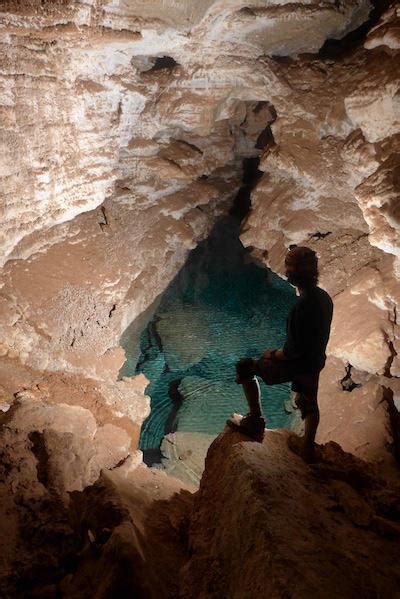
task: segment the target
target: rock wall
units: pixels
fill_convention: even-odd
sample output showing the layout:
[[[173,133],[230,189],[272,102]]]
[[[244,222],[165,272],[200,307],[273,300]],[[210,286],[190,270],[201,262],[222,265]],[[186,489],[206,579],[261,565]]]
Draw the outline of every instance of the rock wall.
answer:
[[[270,99],[279,114],[271,127],[275,145],[263,153],[260,168],[265,172],[252,196],[252,210],[244,226],[243,242],[261,251],[267,250],[264,259],[273,269],[282,272],[285,249],[292,243],[307,244],[316,250],[320,259],[321,283],[335,298],[335,311],[329,352],[361,370],[398,376],[399,330],[397,315],[400,288],[398,284],[399,234],[398,204],[399,196],[398,170],[400,125],[397,99],[400,82],[399,53],[383,44],[373,49],[359,49],[334,61],[330,58],[304,58],[279,65],[279,76],[285,83],[284,90]],[[372,40],[380,28],[370,33]]]
[[[0,28],[3,57],[0,73],[1,107],[3,117],[1,178],[4,201],[3,264],[7,261],[2,288],[3,349],[38,367],[75,369],[99,376],[108,370],[114,374],[121,357],[113,351],[124,328],[151,304],[181,266],[189,250],[206,234],[227,199],[232,198],[240,183],[242,158],[257,155],[256,139],[274,118],[267,102],[270,89],[284,87],[263,55],[316,51],[327,37],[340,36],[361,23],[369,11],[367,2],[349,2],[340,10],[328,4],[316,9],[302,3],[291,4],[288,10],[257,1],[250,10],[243,2],[186,3],[166,9],[165,3],[103,2],[3,3]]]
[[[398,564],[384,559],[387,549],[393,544],[398,533],[397,515],[392,521],[386,520],[389,512],[382,508],[394,499],[393,486],[387,497],[385,489],[365,463],[344,452],[333,442],[321,448],[321,461],[310,469],[287,449],[285,433],[278,431],[268,431],[262,444],[245,441],[238,433],[224,433],[214,441],[207,455],[205,470],[191,516],[189,537],[191,555],[181,572],[183,597],[284,597],[344,597],[395,594],[399,571]]]

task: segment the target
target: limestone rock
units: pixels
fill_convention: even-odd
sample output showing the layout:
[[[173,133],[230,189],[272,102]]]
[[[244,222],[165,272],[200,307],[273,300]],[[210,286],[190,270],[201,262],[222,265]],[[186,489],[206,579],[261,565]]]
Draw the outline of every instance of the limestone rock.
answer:
[[[369,32],[367,39],[364,45],[368,49],[372,49],[381,45],[384,45],[392,49],[400,49],[400,9],[396,2],[394,2],[383,15],[376,26]]]
[[[231,434],[218,439],[210,449],[199,495],[195,498],[178,482],[140,466],[141,454],[136,451],[140,425],[150,409],[143,378],[116,380],[125,356],[118,340],[132,322],[140,328],[194,247],[208,234],[218,218],[229,210],[242,181],[244,159],[260,160],[261,176],[251,196],[251,210],[243,225],[242,239],[260,260],[282,274],[285,250],[290,243],[306,243],[319,252],[322,284],[335,298],[335,317],[329,349],[332,358],[321,378],[321,440],[338,439],[344,448],[378,463],[390,480],[395,467],[386,446],[394,442],[381,388],[387,384],[395,390],[400,371],[399,292],[399,9],[392,4],[362,42],[344,40],[333,54],[326,39],[341,38],[367,20],[371,4],[365,0],[308,4],[212,0],[175,2],[147,1],[50,2],[9,0],[1,5],[0,117],[0,179],[2,206],[0,305],[1,502],[0,537],[9,550],[2,563],[1,596],[89,596],[95,585],[99,597],[131,595],[233,596],[292,595],[307,597],[328,588],[332,596],[393,595],[399,583],[398,564],[392,559],[399,536],[398,505],[373,468],[329,444],[322,448],[322,461],[310,469],[287,451],[284,434],[269,432],[262,446]],[[340,386],[347,362],[358,369],[359,386],[346,393]],[[73,490],[74,519],[65,507]],[[188,470],[192,457],[187,452],[182,461]]]
[[[338,11],[334,6],[313,12],[300,2],[289,11],[290,32],[282,33],[283,25],[287,28],[287,15],[258,1],[253,11],[248,12],[245,3],[239,1],[233,6],[217,1],[197,9],[188,4],[169,12],[161,2],[153,2],[147,10],[142,3],[111,7],[103,1],[95,8],[74,2],[67,5],[43,6],[33,2],[27,11],[14,2],[3,8],[4,17],[0,33],[5,43],[11,47],[2,68],[3,111],[6,125],[2,173],[6,177],[7,235],[4,239],[6,253],[10,252],[26,234],[70,219],[103,203],[118,176],[126,149],[134,131],[146,130],[146,123],[140,123],[140,116],[146,108],[147,95],[141,83],[132,77],[131,59],[146,56],[151,65],[162,52],[182,60],[200,44],[200,51],[213,57],[236,45],[236,54],[257,56],[268,51],[279,54],[318,49],[327,36],[342,35],[349,28],[356,27],[368,13],[368,2],[360,1],[346,2],[345,11]],[[28,151],[19,159],[23,175],[18,177],[16,155],[28,128],[33,125],[34,135],[29,134]],[[13,197],[36,207],[34,211],[25,210],[15,227],[13,220],[17,208]],[[10,78],[18,78],[21,71],[22,76],[18,82],[18,96],[13,98],[9,86]],[[190,39],[178,33],[183,24],[186,31],[196,24]],[[39,96],[44,89],[46,102],[31,102],[30,97]],[[178,97],[170,105],[173,112],[180,101]],[[214,50],[211,41],[219,38],[218,49]],[[172,22],[175,28],[175,38],[170,34]],[[29,190],[33,191],[33,200],[29,201]]]
[[[95,484],[72,494],[69,513],[46,486],[46,472],[21,437],[5,426],[2,433],[14,442],[1,455],[0,465],[6,473],[5,484],[0,484],[0,491],[8,518],[1,523],[0,531],[10,550],[0,569],[0,588],[4,596],[45,596],[61,594],[82,599],[95,589],[98,597],[139,595],[152,597],[247,596],[294,594],[302,598],[322,592],[328,597],[351,597],[356,592],[390,596],[396,592],[400,577],[398,563],[391,558],[400,538],[399,474],[383,479],[380,470],[344,451],[332,442],[318,448],[318,461],[312,466],[307,465],[287,448],[287,433],[267,430],[263,443],[256,443],[228,429],[215,440],[208,451],[205,472],[198,492],[162,472],[148,469],[132,456],[111,471],[104,470]],[[60,432],[52,430],[49,436],[60,441]],[[28,402],[39,400],[25,398],[26,408],[33,409]]]
[[[398,135],[397,92],[399,80],[398,56],[396,52],[372,47],[368,52],[361,49],[349,54],[344,62],[325,59],[286,61],[273,69],[280,79],[285,76],[285,95],[277,88],[272,101],[278,116],[271,126],[274,143],[265,149],[259,164],[264,173],[252,193],[251,210],[244,223],[241,238],[244,244],[252,249],[254,257],[283,275],[285,250],[292,242],[313,247],[319,257],[321,285],[334,297],[335,311],[329,352],[363,370],[397,376],[398,367],[397,352],[399,333],[397,319],[399,290],[397,261],[389,258],[386,254],[398,254],[399,224],[398,213]],[[396,33],[396,9],[390,9],[383,18],[385,31]]]
[[[400,76],[394,62],[391,69],[375,72],[373,79],[367,78],[359,84],[351,94],[345,98],[345,106],[346,112],[352,122],[361,129],[366,140],[371,143],[377,142],[387,137],[394,135],[400,131],[400,117],[399,94]]]
[[[322,447],[322,461],[309,468],[286,448],[286,437],[282,433],[268,431],[262,444],[247,441],[237,433],[224,433],[211,445],[206,461],[206,469],[195,502],[190,531],[191,557],[182,572],[182,596],[234,597],[283,596],[307,597],[311,595],[331,597],[350,597],[356,594],[395,594],[400,574],[398,564],[386,558],[396,545],[399,531],[398,514],[389,516],[384,506],[391,493],[384,500],[385,486],[363,462],[344,452],[334,443]],[[381,517],[388,524],[387,532],[379,525]]]
[[[20,396],[2,417],[2,427],[14,433],[16,440],[20,438],[32,452],[37,460],[38,479],[46,488],[53,489],[60,495],[65,496],[66,492],[82,489],[96,480],[102,468],[110,468],[129,455],[130,439],[126,431],[111,424],[98,428],[95,419],[89,410],[78,406],[45,403],[37,399]]]
[[[187,517],[193,500],[188,487],[159,471],[153,471],[142,465],[126,475],[120,468],[108,474],[103,473],[99,481],[82,494],[74,494],[73,500],[77,518],[87,539],[86,549],[76,571],[62,582],[62,589],[67,596],[75,599],[86,597],[96,585],[98,598],[116,595],[127,597],[132,594],[145,597],[173,597],[178,591],[178,579],[177,574],[187,558],[187,549],[182,541],[186,533]]]
[[[0,38],[5,50],[0,72],[0,99],[3,123],[1,179],[4,191],[3,263],[8,259],[0,297],[0,322],[4,351],[37,368],[64,369],[102,379],[114,379],[124,357],[117,348],[119,337],[129,324],[150,307],[184,263],[188,253],[209,231],[220,213],[226,211],[241,182],[241,159],[256,156],[271,141],[270,126],[276,119],[275,101],[286,96],[293,84],[278,72],[274,61],[258,58],[262,55],[285,55],[318,50],[327,37],[341,37],[366,19],[370,4],[364,0],[348,0],[340,7],[326,4],[314,8],[303,2],[273,6],[261,0],[248,7],[244,1],[229,3],[220,0],[198,3],[186,2],[166,8],[165,2],[101,2],[93,6],[76,2],[51,4],[10,2],[3,6]],[[339,116],[343,131],[352,129],[343,108]],[[345,199],[355,221],[360,222],[359,210]],[[328,139],[323,142],[332,157],[335,144]],[[285,118],[276,123],[285,138]],[[330,120],[331,129],[337,127],[335,115]],[[313,79],[323,81],[314,68]]]
[[[400,161],[399,154],[392,154],[381,166],[356,189],[356,196],[363,211],[364,217],[370,228],[370,242],[384,251],[399,256],[400,222],[399,210],[400,200]]]
[[[332,439],[336,440],[344,450],[352,453],[368,461],[378,463],[383,472],[398,469],[392,451],[393,437],[389,420],[389,416],[383,392],[381,379],[372,376],[360,378],[355,373],[354,379],[360,385],[349,391],[345,391],[341,382],[345,376],[345,370],[341,361],[330,358],[321,374],[319,395],[318,399],[320,408],[321,418],[317,439],[321,443],[325,443]]]

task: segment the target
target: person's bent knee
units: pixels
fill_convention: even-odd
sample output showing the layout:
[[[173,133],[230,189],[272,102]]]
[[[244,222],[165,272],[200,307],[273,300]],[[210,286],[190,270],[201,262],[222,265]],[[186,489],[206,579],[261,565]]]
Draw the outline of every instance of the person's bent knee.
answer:
[[[253,380],[256,373],[255,360],[251,358],[243,358],[236,363],[236,381],[238,384],[242,384],[247,381]]]

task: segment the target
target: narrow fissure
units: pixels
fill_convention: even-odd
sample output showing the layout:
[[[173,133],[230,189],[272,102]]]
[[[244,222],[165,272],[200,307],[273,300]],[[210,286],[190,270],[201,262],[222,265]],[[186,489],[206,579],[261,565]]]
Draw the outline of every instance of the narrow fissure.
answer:
[[[251,204],[251,193],[263,173],[258,168],[260,160],[259,157],[251,157],[253,158],[248,158],[243,161],[243,184],[236,195],[230,214],[241,220],[248,214]]]

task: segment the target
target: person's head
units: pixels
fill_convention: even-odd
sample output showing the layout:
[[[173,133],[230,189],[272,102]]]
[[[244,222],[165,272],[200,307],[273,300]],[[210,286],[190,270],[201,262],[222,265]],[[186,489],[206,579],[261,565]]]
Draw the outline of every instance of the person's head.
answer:
[[[292,245],[289,248],[285,258],[285,274],[290,284],[302,289],[316,285],[318,281],[318,260],[315,252],[309,247]]]

